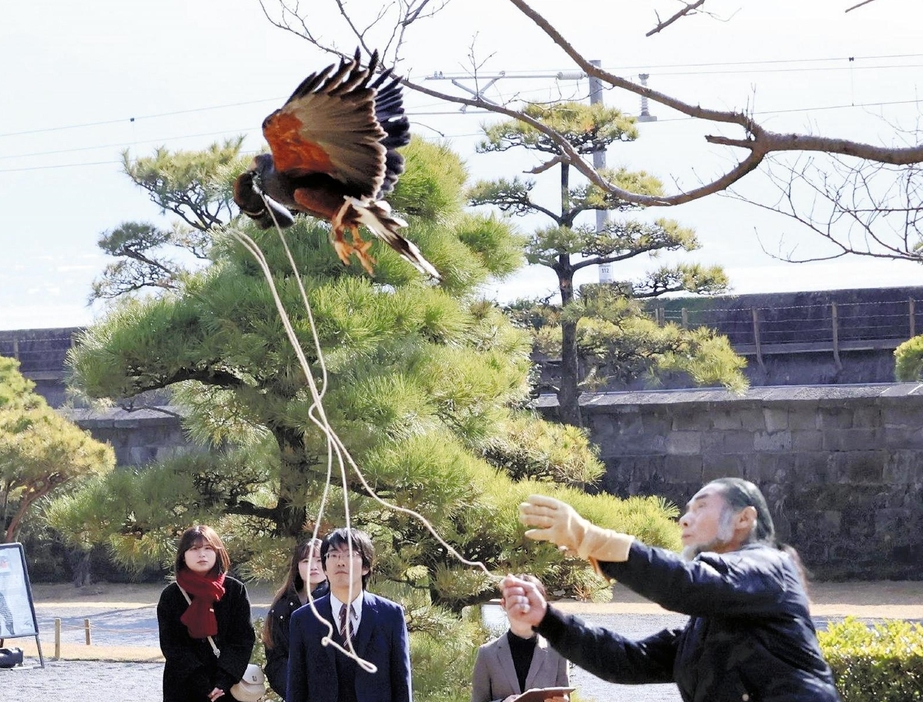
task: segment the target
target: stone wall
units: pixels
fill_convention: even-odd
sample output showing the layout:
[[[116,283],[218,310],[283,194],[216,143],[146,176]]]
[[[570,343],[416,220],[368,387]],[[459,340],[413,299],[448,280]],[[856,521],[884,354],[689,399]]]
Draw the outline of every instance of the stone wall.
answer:
[[[114,449],[118,466],[141,466],[199,449],[189,442],[182,427],[179,408],[170,406],[144,408],[131,411],[120,408],[114,408],[103,410],[66,408],[59,411],[81,428],[90,432],[94,439],[109,443]]]
[[[923,385],[907,384],[754,388],[740,397],[718,389],[600,394],[583,397],[583,415],[607,469],[601,488],[616,495],[663,495],[681,507],[708,480],[724,476],[744,477],[758,484],[767,498],[780,536],[799,550],[806,565],[818,579],[859,578],[923,579]],[[556,398],[543,396],[538,403],[545,414],[555,414]]]

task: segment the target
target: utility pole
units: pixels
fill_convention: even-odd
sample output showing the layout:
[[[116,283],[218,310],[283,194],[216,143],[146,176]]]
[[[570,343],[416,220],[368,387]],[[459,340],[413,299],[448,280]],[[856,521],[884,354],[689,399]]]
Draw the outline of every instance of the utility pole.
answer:
[[[596,76],[589,76],[589,96],[591,105],[603,103],[603,97],[602,82]],[[599,269],[599,283],[604,284],[613,283],[613,278],[610,264],[600,264]],[[606,154],[604,150],[593,152],[592,158],[593,166],[597,171],[606,166]],[[605,228],[608,218],[608,212],[603,210],[596,210],[596,232],[602,232]],[[601,68],[601,60],[591,60],[590,62],[594,67]]]
[[[646,96],[641,96],[641,110],[637,120],[640,122],[652,122],[657,120],[657,117],[649,114],[648,99]],[[650,76],[646,73],[641,73],[639,77],[640,82],[643,87],[647,88],[647,80]]]

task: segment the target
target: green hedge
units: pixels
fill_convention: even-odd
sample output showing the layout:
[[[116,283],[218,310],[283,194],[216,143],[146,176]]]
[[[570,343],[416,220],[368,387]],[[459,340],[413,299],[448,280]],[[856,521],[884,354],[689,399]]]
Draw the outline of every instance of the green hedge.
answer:
[[[841,622],[830,624],[826,631],[819,632],[819,639],[824,656],[832,668],[836,683],[844,702],[923,702],[923,625],[902,620],[894,620],[869,626],[850,617]]]

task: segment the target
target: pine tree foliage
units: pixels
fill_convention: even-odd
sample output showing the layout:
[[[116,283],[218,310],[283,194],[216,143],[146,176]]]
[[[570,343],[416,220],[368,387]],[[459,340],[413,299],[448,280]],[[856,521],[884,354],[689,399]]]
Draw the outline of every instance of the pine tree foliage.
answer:
[[[107,473],[114,467],[115,457],[111,447],[96,440],[50,408],[42,397],[33,392],[34,384],[20,373],[18,360],[0,356],[0,524],[5,542],[14,541],[32,507],[46,496],[66,490],[68,486],[87,476]]]
[[[534,491],[606,506],[595,510],[604,525],[635,529],[650,543],[676,546],[675,514],[654,498],[623,503],[612,496],[589,497],[579,489],[601,476],[602,467],[582,430],[549,424],[525,408],[530,398],[531,339],[495,307],[476,298],[480,283],[507,275],[522,263],[522,241],[501,218],[464,212],[465,172],[457,156],[443,146],[416,141],[406,150],[408,168],[389,201],[409,223],[407,234],[444,276],[436,287],[385,246],[375,246],[376,276],[371,280],[358,265],[343,267],[329,244],[329,227],[304,217],[285,235],[309,300],[324,360],[317,354],[306,311],[276,230],[259,231],[240,218],[209,228],[211,266],[179,277],[175,286],[154,296],[120,298],[104,320],[85,331],[69,360],[74,382],[91,397],[122,398],[168,387],[181,405],[187,428],[203,448],[144,467],[120,469],[49,505],[48,521],[75,545],[105,544],[126,567],[172,563],[177,535],[191,523],[209,523],[225,536],[238,572],[246,577],[280,581],[292,542],[317,526],[321,534],[346,522],[345,496],[351,524],[369,532],[379,552],[374,590],[405,603],[414,637],[416,687],[428,699],[460,699],[461,678],[441,677],[420,660],[437,667],[467,665],[476,627],[448,646],[462,608],[496,596],[496,579],[453,558],[423,523],[374,499],[351,468],[342,480],[335,465],[331,475],[326,437],[311,420],[311,395],[264,278],[252,258],[229,234],[233,227],[246,232],[264,249],[277,288],[316,380],[323,387],[325,414],[378,497],[420,513],[458,553],[498,574],[529,571],[546,578],[552,589],[591,596],[606,586],[582,562],[524,538],[517,504]],[[178,202],[192,200],[154,174],[146,179]],[[326,509],[319,525],[315,519],[322,501]]]
[[[538,216],[547,223],[534,229],[526,244],[526,261],[552,269],[557,277],[561,303],[558,313],[526,312],[527,300],[511,306],[513,315],[532,318],[537,348],[558,365],[556,391],[562,420],[579,427],[582,423],[578,397],[582,390],[629,383],[645,377],[656,383],[664,373],[683,372],[696,383],[721,384],[734,389],[744,388],[743,363],[730,348],[706,330],[688,332],[677,327],[656,331],[640,306],[630,301],[681,291],[709,294],[725,291],[728,281],[721,268],[692,263],[662,265],[637,279],[611,284],[602,293],[591,286],[575,289],[574,274],[589,266],[612,265],[641,256],[653,257],[667,251],[693,251],[700,247],[694,231],[662,217],[653,222],[610,218],[602,226],[581,223],[579,218],[589,212],[625,212],[640,209],[581,177],[572,184],[568,156],[561,148],[559,137],[563,135],[576,154],[584,155],[602,151],[616,143],[633,141],[638,135],[634,118],[600,104],[563,103],[528,106],[523,112],[557,135],[556,140],[530,123],[511,119],[485,127],[480,152],[501,152],[520,147],[544,159],[531,173],[547,175],[553,168],[560,178],[558,202],[548,205],[534,197],[535,179],[505,178],[479,182],[468,192],[472,205],[490,205],[511,216]],[[648,173],[606,167],[603,176],[623,189],[655,196],[662,192],[662,184]],[[534,307],[548,307],[548,302],[535,302]]]

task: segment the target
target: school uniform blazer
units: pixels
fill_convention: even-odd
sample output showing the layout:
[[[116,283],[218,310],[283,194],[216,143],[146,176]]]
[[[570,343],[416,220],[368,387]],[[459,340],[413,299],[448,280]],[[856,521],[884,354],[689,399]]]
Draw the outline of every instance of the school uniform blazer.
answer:
[[[357,655],[375,665],[378,672],[370,673],[356,666],[355,679],[355,695],[358,702],[411,702],[412,698],[409,645],[403,607],[396,603],[364,591],[360,624],[353,641]],[[322,646],[321,639],[329,634],[326,624],[318,621],[309,605],[294,611],[290,623],[289,659],[286,702],[338,702],[337,656],[341,662],[347,661],[343,654],[330,646]],[[332,624],[335,633],[338,628],[333,618],[329,593],[314,602],[322,618]]]
[[[481,646],[478,651],[473,674],[471,702],[490,702],[503,699],[510,695],[522,693],[516,672],[506,633],[500,637]],[[566,659],[556,652],[542,636],[538,636],[529,670],[526,677],[526,689],[569,686],[569,673]]]

